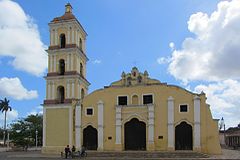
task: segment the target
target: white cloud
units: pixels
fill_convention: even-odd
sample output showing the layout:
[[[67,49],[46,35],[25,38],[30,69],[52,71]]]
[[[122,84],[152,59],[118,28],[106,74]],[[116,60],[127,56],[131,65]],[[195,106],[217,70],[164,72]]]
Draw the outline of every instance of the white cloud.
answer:
[[[167,57],[161,57],[157,59],[157,63],[160,64],[165,64],[169,63],[171,59],[169,57],[165,58]]]
[[[1,0],[0,3],[0,38],[0,56],[6,56],[13,57],[13,61],[10,62],[16,69],[24,71],[37,76],[41,76],[44,72],[47,67],[47,55],[44,48],[46,48],[40,38],[39,32],[37,26],[33,21],[30,16],[26,15],[21,7],[15,2],[8,0]]]
[[[13,111],[8,111],[7,114],[7,124],[8,124],[17,119],[18,119],[18,111],[13,109],[11,110]],[[4,126],[4,113],[0,113],[0,123],[1,121],[0,126]]]
[[[102,61],[98,59],[95,60],[91,63],[96,64],[100,64]]]
[[[2,77],[4,78],[0,78],[0,96],[5,97],[12,97],[14,99],[18,100],[29,99],[33,99],[38,97],[38,94],[36,90],[31,90],[29,91],[25,88],[24,87],[19,79],[20,78],[14,77],[16,78],[10,78]]]
[[[210,16],[205,13],[199,12],[190,16],[188,23],[188,27],[189,31],[195,34],[195,38],[187,38],[183,41],[182,45],[182,49],[179,50],[175,49],[172,53],[172,55],[168,70],[174,77],[183,81],[200,80],[204,80],[213,81],[231,79],[240,79],[240,65],[239,61],[240,57],[240,11],[240,0],[234,0],[230,1],[223,1],[219,2],[217,9]]]
[[[38,107],[34,107],[31,111],[27,113],[27,116],[30,115],[43,114],[43,107],[41,106],[36,106]]]
[[[206,85],[200,85],[196,86],[194,91],[199,93],[203,90],[205,92],[207,97],[207,101],[211,106],[212,113],[215,118],[219,118],[224,117],[225,119],[226,124],[228,127],[233,126],[237,126],[238,123],[240,123],[240,100],[239,102],[240,96],[240,82],[239,82],[235,80],[229,80],[224,80],[223,82],[213,83]]]
[[[172,41],[171,43],[170,41],[169,46],[173,52],[174,48],[175,50],[175,45]]]

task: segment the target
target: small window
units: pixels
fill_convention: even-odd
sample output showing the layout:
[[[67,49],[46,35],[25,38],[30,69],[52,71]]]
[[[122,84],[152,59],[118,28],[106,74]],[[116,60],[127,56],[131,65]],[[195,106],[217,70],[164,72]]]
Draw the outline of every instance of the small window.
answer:
[[[153,104],[153,96],[151,95],[143,95],[143,104]]]
[[[93,115],[93,109],[91,108],[87,108],[86,111],[87,115]]]
[[[186,105],[180,105],[180,112],[188,112],[188,106]]]
[[[118,105],[127,105],[127,96],[119,96],[118,99]]]

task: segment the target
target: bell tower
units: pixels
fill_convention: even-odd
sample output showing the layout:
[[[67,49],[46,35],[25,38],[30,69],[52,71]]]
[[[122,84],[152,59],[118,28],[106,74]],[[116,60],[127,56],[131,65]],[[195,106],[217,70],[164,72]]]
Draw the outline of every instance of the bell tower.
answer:
[[[48,73],[46,77],[47,85],[47,90],[45,103],[50,104],[54,104],[71,103],[73,99],[81,99],[87,94],[89,83],[86,79],[86,63],[88,59],[86,55],[86,48],[85,46],[87,33],[85,31],[82,26],[72,13],[72,7],[68,2],[65,6],[65,13],[63,16],[54,18],[49,24],[50,38],[50,45],[47,51],[48,53]]]
[[[82,26],[72,12],[72,7],[70,3],[65,4],[65,12],[62,16],[54,18],[49,24],[50,40],[50,44],[48,50],[48,72],[46,78],[46,97],[43,106],[43,152],[48,150],[48,146],[58,146],[73,145],[74,140],[75,124],[74,120],[75,114],[75,102],[84,98],[88,91],[88,87],[90,84],[86,78],[86,63],[88,59],[86,55],[86,38],[87,34]],[[55,135],[61,132],[61,137]]]

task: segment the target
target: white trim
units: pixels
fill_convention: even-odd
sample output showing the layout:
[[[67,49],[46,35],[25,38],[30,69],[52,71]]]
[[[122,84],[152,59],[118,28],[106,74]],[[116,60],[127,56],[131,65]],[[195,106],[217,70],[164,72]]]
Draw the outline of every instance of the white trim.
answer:
[[[178,110],[180,114],[184,114],[189,113],[190,107],[188,103],[181,103],[183,104],[179,104],[178,109]],[[182,105],[187,105],[187,112],[181,112],[180,107]]]
[[[148,95],[152,95],[152,100],[153,100],[152,104],[154,104],[154,93],[146,93],[142,94],[142,103],[143,105],[147,105],[148,104],[144,104],[143,101],[143,96]]]
[[[154,105],[152,104],[153,105],[148,105],[148,143],[150,144],[154,144]]]
[[[54,62],[53,66],[54,64],[53,69],[54,67],[54,72],[56,72],[56,55],[53,55]]]
[[[115,112],[116,120],[115,124],[116,126],[116,133],[115,140],[115,144],[121,144],[121,133],[122,123],[121,121],[122,117],[121,113],[122,115],[122,108],[121,106],[117,106],[116,109],[116,114]]]
[[[59,105],[57,106],[53,104],[52,106],[50,105],[46,106],[46,104],[44,108],[49,109],[70,109],[68,108],[72,106],[67,106],[64,104]]]
[[[70,83],[68,79],[67,84],[67,89],[66,98],[70,98]]]
[[[75,90],[74,85],[75,87],[74,81],[72,81],[72,98],[74,98],[75,94]]]
[[[103,150],[104,134],[103,128],[104,122],[104,105],[102,101],[100,100],[97,105],[98,107],[98,150]]]
[[[48,56],[49,68],[49,72],[52,72],[52,62],[51,64],[52,55],[49,54]]]
[[[201,146],[201,138],[200,123],[200,117],[201,119],[200,115],[201,117],[200,113],[201,115],[200,110],[200,102],[201,104],[200,100],[201,100],[199,96],[195,96],[194,99],[194,148],[200,148]]]
[[[135,94],[138,98],[138,104],[137,105],[141,104],[140,103],[140,99],[138,94],[134,93],[131,95],[131,103],[133,106],[133,102],[132,99],[133,101],[133,96],[135,96]]]
[[[70,63],[71,67],[71,72],[73,70],[74,60],[74,54],[71,54],[71,65]]]
[[[50,99],[51,95],[50,96],[51,92],[51,87],[50,89],[51,85],[50,82],[47,82],[47,94],[46,99]]]
[[[171,96],[170,96],[167,101],[168,115],[168,148],[174,148],[174,140],[175,142],[174,135],[174,98]]]
[[[72,107],[69,107],[69,145],[72,146],[72,142],[73,138],[72,140],[73,128],[73,112]]]
[[[75,31],[73,27],[72,29],[72,44],[74,44],[74,31]]]
[[[53,81],[52,86],[51,100],[52,99],[56,98],[55,97],[55,85]]]
[[[53,30],[50,30],[50,46],[54,45],[53,44],[53,39],[54,33],[53,35]]]
[[[75,138],[76,136],[75,140],[76,148],[79,149],[81,148],[81,105],[77,105],[75,111]]]
[[[69,71],[69,64],[70,66],[69,58],[69,54],[67,54],[67,71]]]
[[[127,95],[117,95],[117,104],[115,105],[119,105],[118,97],[121,97],[126,96],[127,98],[127,105],[129,105],[129,96]]]
[[[70,29],[68,27],[67,34],[67,44],[71,43],[70,42]]]
[[[57,30],[55,28],[55,45],[58,45],[58,41]]]
[[[92,107],[86,107],[85,110],[85,115],[86,117],[90,117],[94,116],[94,108]],[[92,109],[92,115],[88,115],[87,113],[87,109]]]
[[[43,147],[47,146],[46,145],[46,107],[43,107],[43,139],[42,137],[43,143]]]

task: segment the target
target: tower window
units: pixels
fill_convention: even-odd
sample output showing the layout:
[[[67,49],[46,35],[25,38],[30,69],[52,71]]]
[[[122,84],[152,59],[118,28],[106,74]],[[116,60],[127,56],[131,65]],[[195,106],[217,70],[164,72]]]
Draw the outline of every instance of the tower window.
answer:
[[[63,86],[59,86],[57,90],[58,92],[58,99],[59,103],[64,103],[65,96],[64,95],[64,87]]]
[[[153,104],[153,95],[143,95],[143,104]]]
[[[80,65],[80,75],[83,76],[83,66],[81,62]]]
[[[127,96],[118,96],[118,105],[127,105]]]
[[[61,34],[60,37],[60,46],[61,48],[65,48],[66,42],[65,34]]]
[[[180,105],[180,112],[188,112],[188,105]]]
[[[65,62],[62,58],[60,61],[59,59],[59,73],[60,75],[64,75],[65,71]]]

